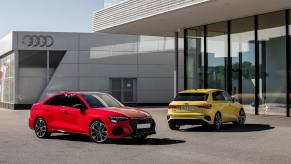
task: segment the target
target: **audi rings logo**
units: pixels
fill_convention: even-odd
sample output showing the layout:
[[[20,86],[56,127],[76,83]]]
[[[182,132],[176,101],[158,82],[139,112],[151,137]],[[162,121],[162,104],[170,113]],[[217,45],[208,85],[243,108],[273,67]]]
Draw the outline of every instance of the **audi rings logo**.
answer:
[[[25,35],[23,38],[22,43],[27,46],[30,47],[50,47],[54,44],[54,40],[52,36],[46,35]]]

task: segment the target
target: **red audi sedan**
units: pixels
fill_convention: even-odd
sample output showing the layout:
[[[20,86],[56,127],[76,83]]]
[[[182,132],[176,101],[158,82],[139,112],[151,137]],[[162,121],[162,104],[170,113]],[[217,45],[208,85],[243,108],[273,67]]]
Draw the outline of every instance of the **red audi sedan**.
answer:
[[[155,121],[148,112],[141,110],[125,106],[109,94],[103,93],[75,92],[63,92],[58,94],[57,94],[50,97],[37,104],[34,104],[31,109],[29,119],[29,127],[34,130],[37,137],[42,138],[48,137],[54,132],[81,134],[91,137],[94,142],[101,143],[105,142],[109,139],[114,138],[131,137],[138,140],[144,139],[148,136],[156,133],[155,130]]]

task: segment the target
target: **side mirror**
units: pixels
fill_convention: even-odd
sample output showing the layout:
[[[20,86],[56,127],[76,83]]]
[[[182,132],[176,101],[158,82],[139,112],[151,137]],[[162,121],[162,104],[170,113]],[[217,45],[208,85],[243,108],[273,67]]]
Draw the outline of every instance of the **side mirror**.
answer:
[[[79,110],[83,112],[87,109],[86,108],[84,105],[80,104],[76,104],[72,107],[74,108],[81,109]]]

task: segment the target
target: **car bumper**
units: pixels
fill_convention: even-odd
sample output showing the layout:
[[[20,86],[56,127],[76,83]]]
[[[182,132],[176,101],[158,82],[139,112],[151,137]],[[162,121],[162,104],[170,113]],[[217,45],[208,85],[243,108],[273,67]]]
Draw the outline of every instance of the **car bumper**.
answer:
[[[152,118],[149,118],[145,119],[131,119],[129,123],[125,125],[119,124],[111,124],[109,127],[109,138],[121,138],[131,136],[149,135],[156,134],[155,127],[156,126],[155,122]],[[137,129],[137,124],[144,124],[146,123],[150,123],[151,125],[151,127],[150,128],[142,129]]]
[[[173,114],[168,114],[167,117],[168,122],[177,122],[181,125],[200,125],[213,124],[213,120],[211,116],[206,114],[200,113],[177,113]]]

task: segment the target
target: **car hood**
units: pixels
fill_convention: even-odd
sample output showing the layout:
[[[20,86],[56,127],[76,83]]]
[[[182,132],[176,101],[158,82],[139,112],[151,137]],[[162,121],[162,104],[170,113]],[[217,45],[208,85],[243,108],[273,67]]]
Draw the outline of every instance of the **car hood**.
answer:
[[[128,107],[106,107],[108,108],[103,108],[104,111],[109,111],[111,112],[120,114],[126,116],[130,118],[138,118],[151,117],[151,115],[147,112],[139,109]]]

